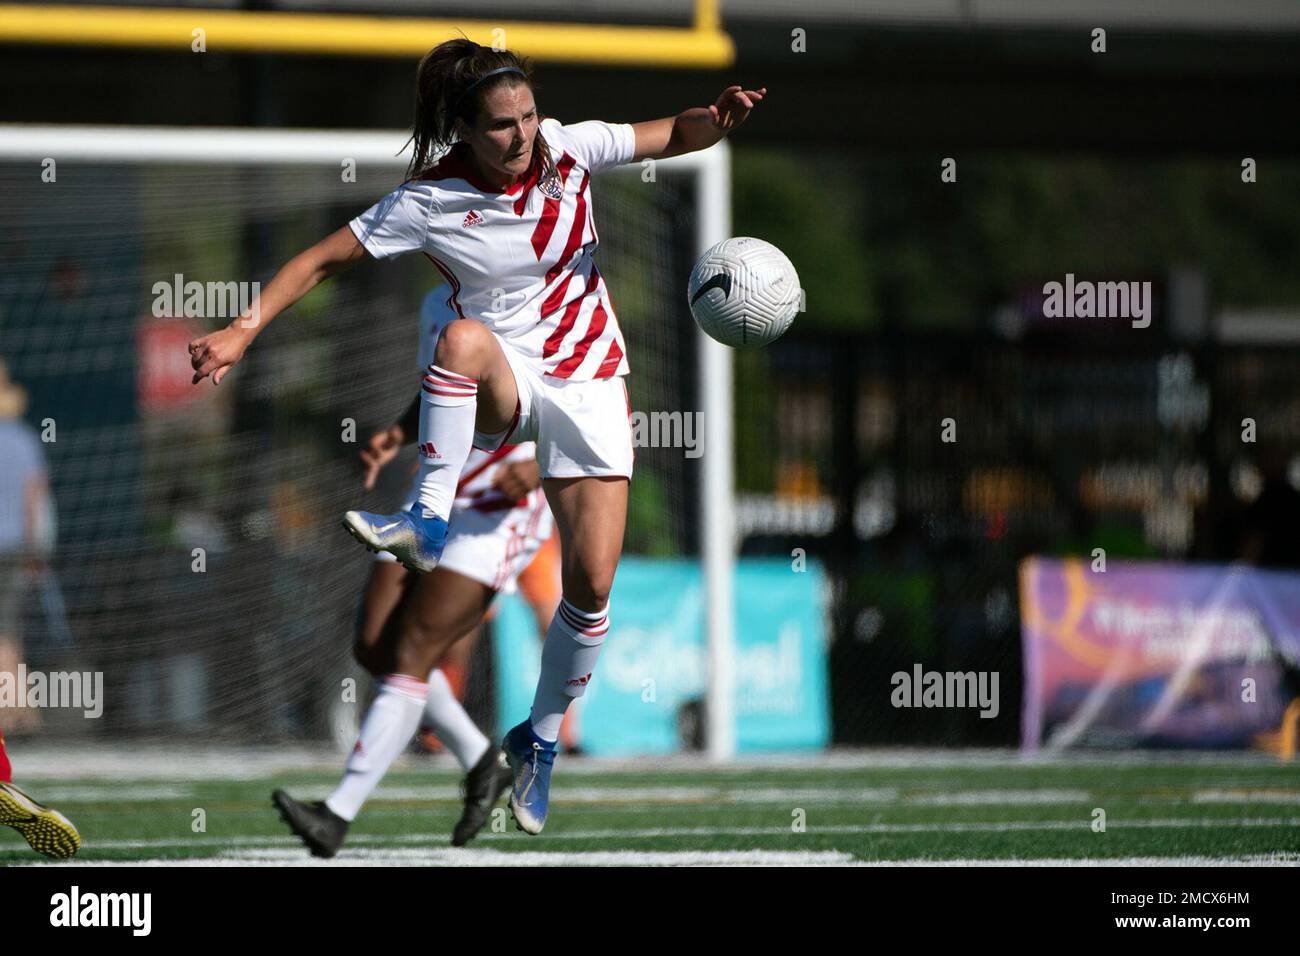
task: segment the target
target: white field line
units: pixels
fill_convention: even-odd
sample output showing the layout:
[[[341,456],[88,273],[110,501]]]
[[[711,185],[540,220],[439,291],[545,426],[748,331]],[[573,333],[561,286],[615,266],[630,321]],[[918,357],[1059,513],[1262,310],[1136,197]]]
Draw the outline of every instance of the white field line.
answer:
[[[932,791],[903,794],[896,788],[809,787],[736,789],[704,786],[645,787],[572,787],[556,786],[551,793],[556,806],[617,803],[666,805],[677,804],[772,804],[784,806],[836,805],[997,806],[1030,805],[1069,805],[1090,802],[1089,791],[1079,789]],[[459,800],[458,791],[438,788],[400,787],[381,787],[371,799],[377,801]]]
[[[1195,792],[1190,799],[1193,804],[1241,804],[1254,803],[1300,805],[1300,790],[1269,789],[1253,790],[1204,790]]]
[[[753,827],[676,827],[633,829],[600,829],[549,832],[539,839],[544,841],[658,839],[824,835],[877,835],[927,833],[978,833],[1070,831],[1091,832],[1090,819],[1077,820],[921,823],[915,824],[855,824],[820,826],[810,822],[804,834],[795,834],[789,826]],[[190,837],[98,841],[88,838],[84,846],[91,849],[121,850],[227,846],[254,847],[297,846],[299,841],[291,835],[263,836],[228,836],[195,835]],[[1193,819],[1108,820],[1107,830],[1146,829],[1267,828],[1300,827],[1300,818]],[[447,832],[423,832],[389,836],[359,834],[350,839],[345,849],[369,845],[428,844],[433,848],[448,841]],[[525,839],[521,834],[485,832],[476,837],[478,843]]]
[[[1015,790],[978,790],[908,794],[903,801],[911,805],[934,806],[979,806],[1068,804],[1088,802],[1091,794],[1085,790],[1046,789],[1034,790],[1019,789]]]
[[[658,851],[530,852],[509,853],[458,849],[419,850],[390,849],[355,850],[332,860],[316,859],[301,851],[275,850],[236,851],[208,859],[124,861],[100,861],[53,863],[39,861],[29,865],[78,866],[237,867],[365,866],[418,865],[446,867],[629,866],[835,866],[856,865],[852,854],[833,851],[796,852],[752,850],[730,851]]]
[[[1188,856],[1172,857],[1126,857],[1081,859],[1067,858],[1052,858],[1008,859],[992,858],[932,860],[926,859],[912,859],[892,861],[860,861],[855,865],[867,867],[1130,867],[1236,867],[1283,866],[1300,867],[1300,854],[1288,853],[1275,853],[1231,857]]]
[[[897,788],[831,787],[743,788],[684,786],[621,786],[555,787],[552,798],[557,805],[612,804],[776,804],[793,806],[811,804],[906,804],[946,806],[975,805],[1063,804],[1087,802],[1090,794],[1082,790],[987,790],[901,794]],[[49,805],[73,802],[93,803],[111,801],[147,802],[197,798],[194,787],[105,783],[65,786],[55,784],[39,788],[39,798]],[[462,802],[458,787],[440,784],[425,786],[395,785],[378,787],[369,802]]]
[[[1300,866],[1300,854],[1282,853],[1216,857],[1202,856],[1152,857],[1005,859],[995,858],[939,859],[913,858],[885,861],[856,861],[850,854],[837,852],[727,851],[669,851],[522,852],[516,853],[458,849],[420,850],[394,849],[355,849],[334,860],[319,860],[300,851],[268,849],[229,852],[209,859],[64,862],[34,861],[28,865],[43,866],[152,867],[357,867],[403,865],[498,867],[581,866],[817,866],[920,867],[1196,867]]]
[[[1231,767],[1279,767],[1276,756],[1252,752],[1151,752],[1078,753],[1027,755],[1008,749],[956,750],[922,749],[833,749],[797,754],[745,755],[730,763],[718,763],[700,755],[681,754],[633,758],[559,758],[566,773],[576,776],[617,772],[693,773],[707,771],[743,774],[750,771],[828,771],[900,768],[977,768],[1159,766]],[[339,771],[346,757],[329,748],[274,745],[185,747],[167,743],[106,745],[71,742],[54,746],[47,742],[10,737],[9,748],[18,775],[29,782],[93,778],[127,780],[248,780],[294,771]],[[399,769],[459,772],[459,767],[449,755],[431,758],[403,757],[396,764]]]
[[[29,785],[31,789],[38,791],[40,801],[51,806],[65,803],[100,803],[113,801],[154,802],[189,799],[195,797],[195,787],[185,785],[149,784],[121,784],[105,782],[69,785],[58,784],[39,786]]]
[[[608,786],[573,787],[556,786],[552,791],[552,800],[557,805],[620,803],[688,804],[715,803],[768,803],[796,805],[802,802],[813,803],[871,804],[896,802],[901,798],[896,788],[829,787],[753,788],[731,788],[712,786]],[[445,800],[460,802],[459,790],[451,787],[426,788],[409,786],[380,787],[371,799],[396,801]]]
[[[812,804],[893,804],[902,799],[897,789],[849,787],[733,788],[713,786],[580,786],[555,788],[552,793],[556,805],[613,804],[774,804],[789,805]],[[147,802],[199,798],[193,786],[171,786],[106,782],[102,784],[30,786],[43,802],[52,805],[75,802],[92,803],[115,801]],[[370,798],[369,805],[386,802],[449,802],[458,805],[463,801],[458,786],[444,784],[425,786],[381,785]],[[990,798],[989,803],[1016,803],[1018,792],[1008,791],[1005,800]]]
[[[714,786],[682,786],[627,786],[556,787],[553,795],[556,805],[583,806],[630,804],[651,804],[659,808],[689,809],[702,804],[769,804],[785,806],[861,806],[865,805],[966,806],[1075,805],[1091,801],[1093,795],[1083,789],[992,789],[901,793],[898,788],[810,787],[740,789]],[[200,799],[193,786],[104,782],[68,785],[55,784],[33,789],[42,801],[53,806],[68,803],[145,802]],[[1132,802],[1157,805],[1181,804],[1266,805],[1300,805],[1300,789],[1200,790],[1188,797],[1135,795]],[[381,806],[386,802],[441,802],[460,805],[459,788],[442,784],[424,786],[399,785],[381,786],[370,799],[371,813],[393,812]]]
[[[874,834],[879,835],[921,833],[995,833],[999,832],[1072,831],[1091,832],[1091,819],[1057,821],[1033,821],[963,822],[901,824],[854,824],[819,826],[809,823],[805,834]],[[774,836],[796,836],[788,825],[768,827],[701,827],[651,828],[636,830],[616,829],[558,832],[547,835],[549,839],[653,839],[691,837]],[[1300,818],[1214,820],[1201,818],[1187,819],[1117,820],[1112,818],[1107,821],[1107,830],[1136,829],[1271,828],[1282,827],[1300,827]]]

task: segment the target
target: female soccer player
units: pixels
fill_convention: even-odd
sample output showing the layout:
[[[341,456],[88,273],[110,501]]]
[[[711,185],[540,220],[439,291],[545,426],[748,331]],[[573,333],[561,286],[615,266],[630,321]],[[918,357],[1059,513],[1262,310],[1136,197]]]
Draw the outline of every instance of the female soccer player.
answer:
[[[512,778],[506,763],[461,706],[441,666],[435,667],[424,682],[394,675],[397,655],[395,622],[411,608],[423,630],[440,635],[439,644],[457,640],[476,629],[498,592],[513,592],[516,580],[552,533],[552,520],[540,483],[533,444],[520,444],[471,453],[457,487],[447,543],[437,568],[428,574],[414,575],[385,553],[379,553],[364,592],[355,645],[356,658],[384,684],[366,715],[341,783],[325,802],[306,804],[277,789],[272,800],[285,820],[315,856],[333,857],[341,846],[351,821],[407,744],[421,721],[431,728],[466,771],[463,814],[453,830],[452,844],[461,847],[476,835]],[[371,489],[380,470],[395,458],[402,445],[414,440],[421,402],[419,394],[400,422],[374,435],[361,452],[366,488]],[[438,335],[459,316],[446,305],[450,289],[444,285],[429,292],[420,308],[419,369],[431,365]],[[407,509],[418,499],[418,482],[407,495]]]
[[[391,516],[349,511],[344,522],[353,536],[422,572],[437,566],[456,485],[472,445],[492,450],[507,442],[532,441],[561,542],[563,597],[547,635],[531,716],[508,732],[502,745],[515,776],[509,805],[521,829],[539,834],[547,817],[549,781],[559,726],[570,701],[584,692],[608,628],[608,598],[621,550],[633,456],[624,376],[630,371],[613,305],[593,258],[598,241],[591,208],[591,176],[619,164],[674,156],[711,146],[742,122],[766,92],[731,86],[711,106],[633,125],[590,121],[566,125],[538,113],[525,60],[460,38],[436,46],[419,64],[411,178],[358,218],[289,262],[261,292],[259,321],[250,314],[189,345],[196,383],[209,374],[218,383],[268,322],[321,281],[367,255],[380,258],[422,251],[454,289],[449,302],[462,318],[445,329],[424,379],[419,438],[422,486],[415,508]],[[420,680],[445,649],[415,625],[402,628],[400,674]],[[404,662],[420,658],[424,670]]]

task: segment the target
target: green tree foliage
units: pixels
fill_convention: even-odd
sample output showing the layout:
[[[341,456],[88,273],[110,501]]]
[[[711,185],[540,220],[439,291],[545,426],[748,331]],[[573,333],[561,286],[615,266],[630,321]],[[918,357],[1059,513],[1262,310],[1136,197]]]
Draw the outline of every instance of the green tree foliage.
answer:
[[[734,154],[733,183],[733,234],[764,239],[781,248],[794,264],[806,295],[807,311],[795,319],[802,325],[828,329],[869,327],[875,320],[874,270],[870,267],[862,224],[864,184],[848,161],[833,159],[819,160],[795,151],[737,149]]]
[[[798,267],[809,308],[797,320],[803,329],[876,329],[888,308],[893,319],[909,327],[978,328],[992,308],[1028,286],[1070,273],[1160,279],[1174,266],[1205,270],[1215,302],[1247,306],[1300,303],[1300,162],[1258,156],[1258,183],[1241,182],[1241,157],[1117,157],[987,153],[959,156],[957,183],[940,181],[940,156],[885,154],[862,161],[842,156],[809,157],[793,149],[736,149],[734,175],[734,233],[764,238],[780,246]]]

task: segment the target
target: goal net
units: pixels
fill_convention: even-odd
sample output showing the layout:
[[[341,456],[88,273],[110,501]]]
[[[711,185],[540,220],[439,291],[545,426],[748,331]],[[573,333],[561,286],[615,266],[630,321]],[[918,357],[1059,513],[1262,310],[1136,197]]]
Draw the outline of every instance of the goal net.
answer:
[[[7,226],[0,241],[0,356],[29,396],[24,420],[42,441],[58,529],[48,570],[31,575],[21,608],[22,661],[30,671],[103,673],[102,718],[86,721],[81,710],[42,709],[40,735],[168,736],[187,731],[238,743],[330,736],[347,679],[361,673],[351,660],[352,629],[371,557],[338,527],[343,510],[396,508],[414,463],[411,448],[385,472],[375,492],[363,492],[356,453],[373,431],[394,421],[417,391],[417,315],[422,299],[442,278],[422,256],[367,263],[324,283],[270,326],[223,385],[191,387],[186,341],[239,315],[240,298],[296,253],[347,222],[403,180],[402,135],[211,131],[97,131],[52,128],[0,159],[0,198]],[[627,339],[633,411],[685,415],[699,407],[696,333],[682,292],[696,251],[698,165],[668,162],[648,175],[638,166],[601,174],[594,187],[600,263]],[[699,462],[651,435],[637,450],[625,553],[662,558],[698,555]]]

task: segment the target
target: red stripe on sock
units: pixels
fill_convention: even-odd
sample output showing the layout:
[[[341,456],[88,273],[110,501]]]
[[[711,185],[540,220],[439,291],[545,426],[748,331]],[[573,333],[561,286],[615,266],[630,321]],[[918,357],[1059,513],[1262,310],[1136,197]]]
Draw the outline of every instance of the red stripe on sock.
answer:
[[[475,397],[475,393],[468,393],[436,389],[426,384],[421,387],[427,393],[442,396],[464,398],[470,398]]]
[[[578,611],[566,602],[562,601],[557,610],[565,624],[572,629],[585,636],[600,636],[606,633],[608,629],[608,619],[606,611],[594,617],[583,612]]]
[[[448,383],[432,376],[424,376],[423,383],[427,386],[435,387],[465,395],[477,395],[477,388],[472,386],[465,386]]]
[[[432,364],[428,367],[427,372],[441,377],[452,383],[472,385],[477,387],[477,382],[475,379],[452,372],[446,370]]]

